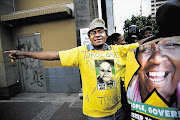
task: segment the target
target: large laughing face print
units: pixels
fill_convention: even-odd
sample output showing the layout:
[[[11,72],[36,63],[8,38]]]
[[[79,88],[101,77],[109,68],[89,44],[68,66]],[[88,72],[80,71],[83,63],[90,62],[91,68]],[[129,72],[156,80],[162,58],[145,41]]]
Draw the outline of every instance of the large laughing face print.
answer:
[[[171,39],[173,38],[169,38],[155,43],[146,44],[139,48],[139,50],[137,54],[137,59],[139,62],[141,66],[139,70],[138,69],[140,91],[142,100],[144,100],[154,88],[158,91],[158,92],[166,101],[171,102],[173,94],[174,94],[180,79],[180,54],[179,56],[180,48],[180,44],[179,40]]]

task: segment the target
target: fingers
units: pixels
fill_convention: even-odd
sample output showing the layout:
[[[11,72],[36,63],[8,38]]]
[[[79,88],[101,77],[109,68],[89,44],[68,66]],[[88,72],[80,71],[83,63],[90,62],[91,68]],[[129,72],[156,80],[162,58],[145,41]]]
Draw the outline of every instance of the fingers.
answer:
[[[4,51],[4,53],[12,53],[12,51]]]
[[[9,57],[12,59],[17,59],[16,51],[14,50],[10,50],[12,51],[4,51],[4,53],[9,53]]]
[[[17,59],[17,56],[14,54],[10,53],[9,56],[11,59]]]
[[[11,51],[4,51],[4,53],[16,53],[18,51],[14,50],[9,50]]]
[[[13,59],[16,60],[18,58],[15,56],[10,56],[12,60]]]

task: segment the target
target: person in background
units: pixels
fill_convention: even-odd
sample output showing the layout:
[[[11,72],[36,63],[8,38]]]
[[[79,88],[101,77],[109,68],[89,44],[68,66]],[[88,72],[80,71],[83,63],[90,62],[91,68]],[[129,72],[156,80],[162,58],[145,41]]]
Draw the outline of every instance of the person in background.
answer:
[[[138,47],[145,41],[145,39],[132,44],[126,45],[113,45],[109,46],[105,43],[107,38],[107,28],[105,27],[105,23],[103,19],[96,18],[90,23],[89,28],[88,35],[90,39],[91,44],[84,46],[80,46],[69,50],[61,51],[53,51],[31,52],[27,52],[15,50],[6,51],[3,53],[9,53],[9,56],[13,59],[33,58],[43,60],[59,60],[63,67],[67,67],[71,66],[75,67],[79,67],[81,73],[83,93],[83,114],[87,116],[89,120],[124,120],[124,113],[122,108],[121,97],[121,93],[120,76],[125,72],[121,70],[126,66],[126,55],[128,51]],[[95,60],[96,62],[101,61],[110,61],[114,63],[114,66],[110,66],[113,68],[112,73],[113,74],[112,78],[115,82],[116,86],[109,88],[107,87],[107,83],[103,83],[99,84],[96,75],[100,73],[95,65]]]
[[[106,43],[109,45],[122,45],[126,44],[124,36],[118,33],[114,33],[110,36],[109,36]]]
[[[142,38],[147,38],[153,35],[152,30],[153,29],[149,26],[145,27],[145,28],[142,33]]]

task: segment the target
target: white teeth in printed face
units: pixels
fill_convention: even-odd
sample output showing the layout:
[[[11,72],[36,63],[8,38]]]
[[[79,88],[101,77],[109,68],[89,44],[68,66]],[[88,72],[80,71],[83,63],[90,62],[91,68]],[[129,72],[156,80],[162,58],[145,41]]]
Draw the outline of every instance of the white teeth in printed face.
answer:
[[[165,72],[149,72],[149,76],[148,74],[150,80],[153,82],[158,82],[162,81],[165,77]]]
[[[149,72],[149,76],[165,76],[165,72]]]
[[[163,80],[165,78],[158,79],[154,79],[148,78],[153,82],[159,82]]]

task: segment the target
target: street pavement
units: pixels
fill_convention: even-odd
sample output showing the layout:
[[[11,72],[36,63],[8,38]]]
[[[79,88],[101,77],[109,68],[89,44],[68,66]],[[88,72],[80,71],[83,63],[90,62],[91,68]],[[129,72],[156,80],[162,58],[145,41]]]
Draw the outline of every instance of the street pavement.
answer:
[[[67,93],[69,94],[63,93],[21,93],[8,100],[0,100],[0,120],[87,120],[87,119],[82,113],[82,106],[83,102],[81,98],[79,97],[78,93]]]

